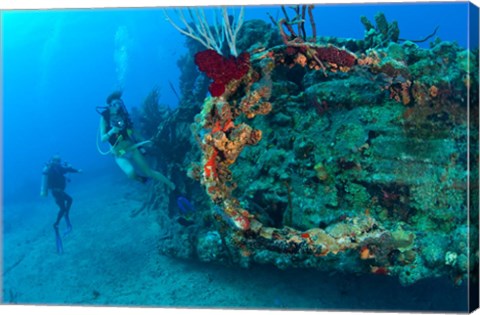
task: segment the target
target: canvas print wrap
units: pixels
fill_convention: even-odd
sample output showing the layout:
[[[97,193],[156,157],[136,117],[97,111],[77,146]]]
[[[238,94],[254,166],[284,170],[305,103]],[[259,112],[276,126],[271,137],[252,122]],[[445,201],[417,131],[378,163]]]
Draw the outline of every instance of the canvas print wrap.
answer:
[[[3,303],[50,304],[335,310],[468,311],[478,307],[478,117],[479,90],[478,7],[468,2],[453,3],[300,5],[26,11],[2,11],[4,82],[4,108]],[[22,139],[35,133],[36,141],[28,148],[17,148]],[[45,33],[31,33],[40,27]]]

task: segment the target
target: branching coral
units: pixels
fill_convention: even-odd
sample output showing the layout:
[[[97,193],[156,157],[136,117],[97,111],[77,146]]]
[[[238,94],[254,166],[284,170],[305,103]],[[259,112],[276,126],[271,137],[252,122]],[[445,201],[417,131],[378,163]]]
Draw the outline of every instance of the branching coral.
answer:
[[[200,8],[188,9],[188,13],[190,18],[190,23],[184,15],[182,8],[175,11],[186,30],[179,27],[168,14],[166,9],[164,13],[167,20],[177,31],[199,42],[208,49],[214,50],[221,55],[222,53],[224,42],[226,41],[232,55],[237,56],[236,40],[243,23],[244,9],[242,6],[240,9],[237,18],[232,22],[226,6],[214,11],[213,24],[211,28],[204,10]]]
[[[284,8],[285,18],[279,20],[277,24],[283,41],[287,48],[285,52],[286,55],[294,56],[293,59],[294,63],[299,64],[303,67],[307,65],[311,68],[322,69],[326,76],[326,68],[324,64],[326,62],[333,71],[340,69],[345,72],[354,65],[356,61],[356,56],[352,53],[336,47],[332,45],[328,46],[323,46],[316,43],[316,26],[312,12],[314,6],[309,4],[308,8],[309,18],[311,23],[312,33],[312,38],[308,40],[304,29],[305,17],[305,13],[307,6],[303,4],[300,16],[300,6],[294,7],[297,14],[293,20],[290,20]],[[294,30],[292,25],[298,25],[298,35]],[[289,35],[285,32],[284,27],[289,31]]]

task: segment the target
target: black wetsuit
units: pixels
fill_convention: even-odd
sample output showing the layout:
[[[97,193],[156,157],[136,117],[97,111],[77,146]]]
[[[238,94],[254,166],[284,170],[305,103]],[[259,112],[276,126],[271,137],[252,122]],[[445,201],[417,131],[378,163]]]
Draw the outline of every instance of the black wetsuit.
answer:
[[[73,199],[64,191],[66,187],[67,180],[65,176],[66,173],[76,173],[79,171],[69,166],[63,166],[59,164],[52,163],[48,168],[46,174],[48,177],[48,188],[51,190],[55,200],[60,209],[55,223],[54,224],[54,228],[57,229],[60,221],[64,216],[68,227],[71,227],[69,216],[69,212]]]

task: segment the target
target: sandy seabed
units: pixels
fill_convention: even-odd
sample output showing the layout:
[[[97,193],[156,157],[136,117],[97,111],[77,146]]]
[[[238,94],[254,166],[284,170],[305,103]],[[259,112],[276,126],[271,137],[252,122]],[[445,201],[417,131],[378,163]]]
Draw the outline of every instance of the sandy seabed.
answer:
[[[133,218],[131,214],[141,207],[149,187],[129,181],[121,173],[102,177],[92,180],[75,178],[75,182],[66,190],[74,199],[70,215],[73,227],[72,232],[63,239],[64,255],[56,254],[54,231],[52,225],[57,213],[57,208],[52,197],[13,203],[4,206],[3,242],[3,304],[56,305],[179,307],[237,309],[257,309],[368,310],[426,310],[430,311],[453,310],[464,310],[467,301],[466,285],[456,287],[447,279],[436,279],[422,282],[406,288],[399,285],[397,279],[378,275],[361,276],[335,273],[330,274],[307,270],[291,270],[283,271],[271,266],[254,266],[249,269],[243,269],[237,266],[223,266],[176,259],[160,255],[157,246],[157,238],[163,234],[153,212],[144,211]],[[66,227],[62,220],[61,231]]]

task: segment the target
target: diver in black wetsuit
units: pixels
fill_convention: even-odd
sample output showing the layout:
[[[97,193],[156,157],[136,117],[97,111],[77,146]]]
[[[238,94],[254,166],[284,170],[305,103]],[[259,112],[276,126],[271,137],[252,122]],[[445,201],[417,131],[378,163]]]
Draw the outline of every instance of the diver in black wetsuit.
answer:
[[[73,168],[69,165],[61,163],[61,159],[58,155],[52,156],[51,162],[46,165],[43,171],[43,179],[41,195],[46,196],[48,192],[48,189],[50,189],[57,205],[58,205],[60,209],[58,213],[57,218],[53,226],[56,234],[57,250],[59,253],[63,253],[63,248],[58,228],[61,219],[64,217],[67,225],[67,229],[64,233],[64,236],[71,231],[72,227],[69,217],[69,211],[73,201],[72,197],[65,192],[67,180],[65,176],[66,173],[81,173],[82,170]]]

